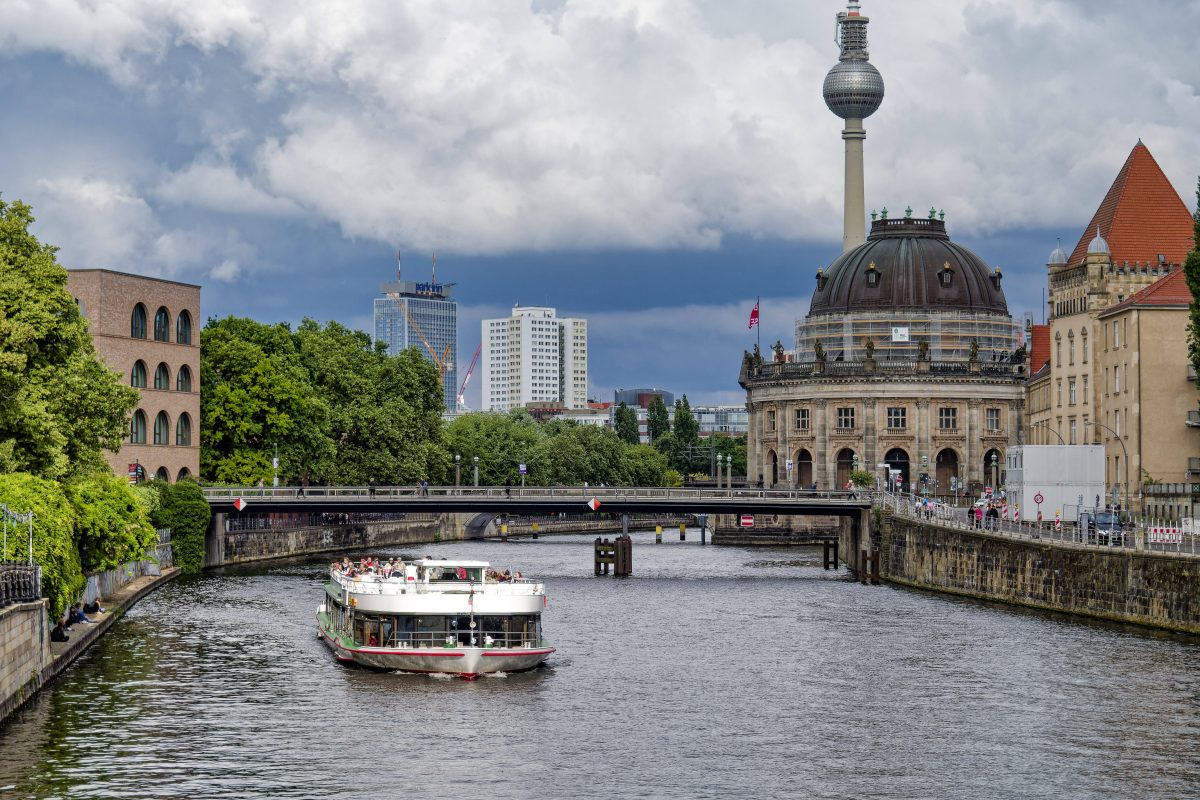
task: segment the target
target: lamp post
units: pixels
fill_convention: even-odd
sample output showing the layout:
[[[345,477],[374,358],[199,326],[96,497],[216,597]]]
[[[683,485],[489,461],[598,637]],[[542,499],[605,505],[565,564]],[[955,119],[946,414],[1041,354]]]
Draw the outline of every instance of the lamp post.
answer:
[[[1124,509],[1129,512],[1129,477],[1130,464],[1126,448],[1121,437],[1111,428],[1105,425],[1089,420],[1084,422],[1085,429],[1090,425],[1097,428],[1101,428],[1109,432],[1116,438],[1122,449],[1125,460],[1124,499]],[[1096,444],[1101,444],[1097,440]],[[1119,479],[1119,475],[1115,476]]]
[[[473,458],[474,466],[474,486],[478,488],[479,482],[479,458],[476,454]]]
[[[993,452],[991,458],[993,499],[998,495],[999,488],[998,483],[998,453]]]
[[[1043,427],[1053,433],[1059,440],[1060,444],[1065,445],[1063,438],[1057,430],[1051,427],[1048,420],[1044,420],[1037,423],[1032,427]]]
[[[456,453],[454,457],[455,465],[455,485],[457,489],[460,485],[460,479],[461,455]]]

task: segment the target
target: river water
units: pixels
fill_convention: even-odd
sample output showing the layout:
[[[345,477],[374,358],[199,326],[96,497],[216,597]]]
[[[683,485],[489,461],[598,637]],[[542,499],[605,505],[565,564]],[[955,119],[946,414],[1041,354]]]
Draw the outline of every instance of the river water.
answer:
[[[383,674],[338,665],[315,636],[313,613],[322,593],[326,558],[270,564],[178,580],[142,601],[65,674],[0,730],[0,797],[675,798],[1200,798],[1200,641],[885,587],[865,587],[820,568],[820,552],[704,547],[690,540],[653,545],[653,534],[635,534],[633,578],[593,578],[588,536],[543,537],[540,541],[459,543],[390,551],[479,558],[545,579],[550,600],[543,627],[558,651],[543,670],[470,682],[426,676]]]

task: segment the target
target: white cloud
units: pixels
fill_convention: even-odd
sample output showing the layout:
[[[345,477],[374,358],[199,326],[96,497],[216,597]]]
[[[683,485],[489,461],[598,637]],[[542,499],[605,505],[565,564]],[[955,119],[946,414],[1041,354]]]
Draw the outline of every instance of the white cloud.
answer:
[[[819,87],[836,54],[830,40],[836,3],[721,4],[712,0],[598,0],[389,3],[382,0],[274,2],[270,0],[108,0],[104,3],[0,1],[0,44],[10,52],[57,51],[152,95],[172,52],[190,49],[229,58],[262,99],[270,123],[257,131],[208,128],[205,109],[193,109],[196,136],[206,136],[195,164],[171,173],[162,165],[143,193],[165,203],[270,215],[307,213],[338,224],[345,234],[427,250],[493,253],[533,249],[713,247],[728,233],[836,240],[841,227],[841,124],[824,108]],[[1200,4],[1098,0],[983,0],[953,4],[928,0],[886,4],[870,0],[872,55],[889,88],[881,111],[867,121],[868,207],[944,207],[955,232],[983,232],[1024,226],[1073,226],[1090,214],[1138,136],[1144,138],[1185,197],[1200,166],[1191,140],[1200,123],[1200,96],[1190,37],[1200,26]],[[239,171],[226,164],[232,137],[249,160]],[[96,232],[118,249],[122,234]]]

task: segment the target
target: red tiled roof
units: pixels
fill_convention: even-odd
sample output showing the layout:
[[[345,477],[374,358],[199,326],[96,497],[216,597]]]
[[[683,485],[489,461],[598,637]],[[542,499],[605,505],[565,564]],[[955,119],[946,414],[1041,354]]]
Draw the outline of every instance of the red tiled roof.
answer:
[[[1132,307],[1187,307],[1193,302],[1193,296],[1186,282],[1185,274],[1182,269],[1176,269],[1166,276],[1101,313],[1099,317],[1106,317]]]
[[[1068,265],[1076,266],[1084,261],[1089,245],[1096,235],[1097,227],[1109,245],[1113,263],[1156,263],[1158,254],[1163,254],[1168,264],[1181,264],[1193,246],[1193,219],[1185,204],[1167,178],[1146,146],[1139,139],[1069,258]]]
[[[1050,325],[1045,324],[1041,325],[1033,325],[1031,332],[1030,363],[1030,370],[1035,373],[1050,360]]]

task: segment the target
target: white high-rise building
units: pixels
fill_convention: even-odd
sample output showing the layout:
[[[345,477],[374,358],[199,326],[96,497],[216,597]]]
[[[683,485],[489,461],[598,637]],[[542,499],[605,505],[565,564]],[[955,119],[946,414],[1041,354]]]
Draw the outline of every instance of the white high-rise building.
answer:
[[[509,318],[482,320],[481,407],[487,410],[504,412],[534,402],[557,402],[569,409],[586,408],[588,381],[587,354],[587,323],[585,319],[557,318],[555,309],[544,307],[514,307]]]

